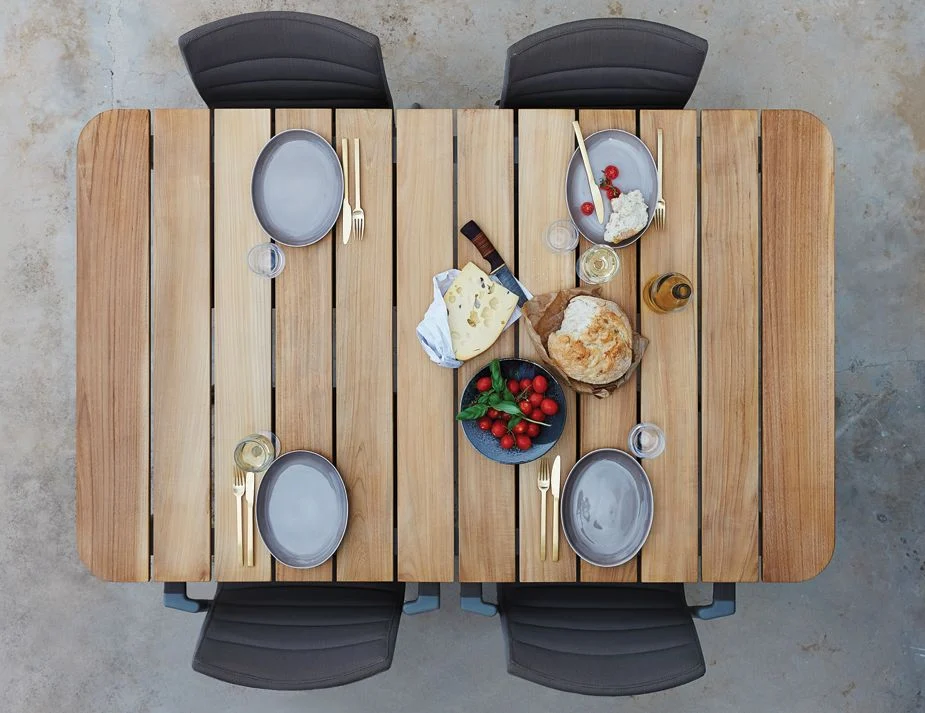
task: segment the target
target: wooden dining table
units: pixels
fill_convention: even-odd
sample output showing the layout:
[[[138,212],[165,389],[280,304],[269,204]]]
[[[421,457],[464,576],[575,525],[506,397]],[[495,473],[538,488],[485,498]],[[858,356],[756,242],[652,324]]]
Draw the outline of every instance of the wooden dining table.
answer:
[[[77,537],[79,556],[94,576],[114,581],[697,582],[801,581],[820,573],[834,551],[834,156],[831,135],[817,117],[799,110],[513,110],[491,109],[113,109],[91,118],[80,135],[77,152]],[[458,397],[472,375],[494,357],[537,356],[524,329],[509,328],[489,350],[455,371],[430,362],[414,332],[433,296],[432,275],[469,261],[487,267],[458,227],[473,218],[534,295],[577,285],[574,253],[551,253],[542,242],[547,225],[568,215],[564,192],[566,168],[576,146],[571,121],[578,118],[584,133],[619,128],[638,135],[654,154],[657,129],[663,129],[665,223],[620,252],[621,269],[600,294],[618,302],[650,343],[637,375],[608,399],[566,393],[566,430],[550,455],[561,455],[565,475],[580,456],[600,447],[623,448],[633,424],[652,421],[666,432],[665,453],[643,462],[655,496],[652,529],[638,557],[620,567],[600,568],[579,559],[563,540],[560,560],[539,559],[538,462],[513,467],[488,460],[473,449],[454,420]],[[242,437],[259,430],[276,432],[284,450],[315,450],[334,462],[348,489],[349,521],[343,542],[332,560],[312,569],[292,569],[274,560],[258,536],[254,567],[243,566],[237,543],[233,448]],[[248,248],[268,240],[253,212],[251,180],[256,157],[273,134],[295,128],[314,130],[340,150],[340,138],[360,138],[365,237],[342,244],[339,227],[310,247],[285,248],[286,269],[272,282],[248,271]],[[668,271],[684,273],[695,286],[690,306],[674,314],[655,314],[639,297],[649,278]]]

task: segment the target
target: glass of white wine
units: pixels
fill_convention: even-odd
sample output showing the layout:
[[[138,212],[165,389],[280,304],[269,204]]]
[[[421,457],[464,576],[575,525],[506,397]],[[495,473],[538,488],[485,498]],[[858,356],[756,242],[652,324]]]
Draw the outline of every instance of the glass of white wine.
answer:
[[[272,432],[260,432],[247,436],[236,445],[234,453],[234,459],[238,468],[245,472],[260,473],[267,469],[279,454],[280,446],[278,438]]]
[[[620,268],[620,259],[615,249],[607,245],[594,245],[582,253],[577,262],[576,269],[578,275],[581,280],[590,284],[600,284],[608,282],[616,276]]]

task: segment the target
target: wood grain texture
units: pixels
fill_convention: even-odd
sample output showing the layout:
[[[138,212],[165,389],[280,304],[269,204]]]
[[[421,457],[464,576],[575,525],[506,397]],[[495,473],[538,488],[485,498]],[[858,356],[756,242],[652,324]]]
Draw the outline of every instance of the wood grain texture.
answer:
[[[655,507],[652,529],[642,552],[641,581],[692,582],[698,580],[699,470],[697,340],[698,263],[697,204],[697,115],[695,111],[641,111],[640,116],[640,135],[655,157],[657,128],[662,128],[664,136],[663,195],[666,202],[666,224],[661,230],[652,225],[640,243],[640,283],[644,288],[650,279],[666,272],[679,272],[687,276],[694,286],[694,294],[685,310],[668,314],[655,314],[644,302],[640,306],[641,332],[651,341],[641,365],[641,420],[658,424],[666,433],[666,448],[662,455],[644,463],[652,484]]]
[[[215,390],[213,474],[214,510],[214,577],[220,581],[265,581],[271,579],[271,559],[259,533],[255,534],[255,567],[242,566],[236,536],[236,500],[232,491],[235,444],[251,433],[271,430],[271,283],[248,270],[246,255],[251,247],[267,240],[254,214],[251,197],[251,177],[256,158],[270,136],[270,111],[262,109],[223,109],[214,111],[214,238],[213,242],[215,349]],[[256,479],[258,490],[261,477],[258,473]]]
[[[707,581],[756,581],[758,577],[759,428],[759,272],[758,117],[756,111],[703,111],[701,117],[701,334],[702,356],[701,377],[702,421],[701,445],[702,539],[702,580]]]
[[[153,578],[158,581],[208,581],[211,577],[211,294],[210,181],[211,159],[211,118],[207,109],[155,111],[153,117],[154,153],[151,256],[151,381],[151,489],[153,520]]]
[[[635,374],[626,384],[605,400],[585,395],[578,395],[580,417],[579,450],[580,456],[600,448],[617,448],[625,450],[628,433],[638,421],[638,403],[637,380]],[[614,301],[622,307],[635,328],[637,321],[637,244],[619,250],[620,270],[615,279],[601,286],[600,297]],[[579,119],[584,136],[605,129],[622,129],[635,135],[637,130],[636,112],[632,110],[595,110],[580,110]],[[601,582],[637,582],[638,557],[620,567],[598,567],[580,560],[580,577],[582,581]],[[591,245],[583,239],[578,246],[581,253]],[[594,166],[596,172],[604,167]]]
[[[517,578],[515,534],[517,502],[515,491],[516,468],[488,460],[473,448],[459,426],[457,431],[458,451],[459,575],[462,582],[511,582]],[[491,239],[500,254],[512,260],[515,253],[514,228],[514,163],[513,158],[514,112],[506,109],[466,109],[457,112],[458,158],[457,225],[474,219]],[[514,355],[516,326],[504,332],[489,350],[463,365],[457,372],[457,387],[460,394],[474,374],[492,359]],[[486,264],[468,239],[458,234],[457,266],[461,268],[470,261],[484,269]]]
[[[543,234],[550,223],[567,215],[564,193],[565,177],[568,162],[575,147],[575,138],[572,126],[574,112],[570,110],[519,110],[518,116],[519,158],[519,201],[518,270],[520,279],[535,295],[576,286],[575,253],[553,254],[543,246]],[[576,581],[576,556],[560,531],[560,558],[557,563],[551,559],[553,501],[550,493],[547,503],[547,559],[539,559],[540,511],[540,493],[537,488],[539,460],[519,467],[520,581]],[[576,401],[574,392],[566,390],[566,422],[563,434],[556,446],[548,455],[550,463],[556,454],[562,457],[562,485],[575,462],[576,444]],[[536,352],[525,331],[521,330],[519,336],[520,357],[537,361]]]
[[[762,116],[762,449],[763,538],[762,543],[762,578],[767,581],[801,581],[815,576],[829,563],[835,547],[834,396],[834,151],[831,135],[821,120],[803,111],[763,111]]]
[[[77,152],[77,235],[76,500],[78,553],[82,561],[97,578],[119,581],[146,581],[149,577],[149,206],[149,113],[145,110],[111,110],[93,117],[80,134]]]
[[[415,328],[434,297],[429,277],[452,266],[455,240],[453,206],[454,161],[453,154],[453,111],[445,109],[415,109],[396,111],[397,168],[396,185],[397,360],[397,441],[398,579],[404,581],[452,582],[454,578],[454,373],[431,362],[417,340]],[[421,409],[423,403],[433,404],[431,409]]]
[[[333,418],[333,289],[333,235],[329,233],[320,241],[307,248],[286,249],[286,267],[275,281],[275,367],[276,381],[275,404],[275,430],[284,452],[295,450],[312,450],[333,461],[334,447]],[[275,114],[275,133],[291,129],[309,129],[331,141],[333,112],[329,109],[276,109]],[[317,567],[305,569],[290,568],[277,561],[274,577],[279,581],[331,581],[335,561],[331,559]]]
[[[337,580],[342,581],[384,581],[393,579],[393,472],[394,468],[392,287],[393,283],[393,205],[392,114],[390,110],[349,110],[336,110],[337,149],[342,137],[350,139],[350,181],[353,185],[353,137],[360,138],[362,206],[365,212],[365,238],[361,241],[352,236],[348,246],[336,240],[336,464],[345,481],[349,499],[350,513],[346,535],[337,555]]]

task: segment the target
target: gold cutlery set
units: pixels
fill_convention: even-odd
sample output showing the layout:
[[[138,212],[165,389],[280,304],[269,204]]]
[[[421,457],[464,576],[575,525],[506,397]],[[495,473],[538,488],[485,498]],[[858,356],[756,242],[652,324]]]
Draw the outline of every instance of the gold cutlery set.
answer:
[[[365,214],[361,207],[360,190],[360,157],[359,138],[353,138],[354,191],[355,202],[352,207],[349,200],[348,139],[344,138],[342,142],[342,153],[341,157],[344,180],[344,194],[341,223],[342,238],[343,244],[347,244],[353,234],[359,240],[363,240],[365,227]]]
[[[236,498],[237,518],[237,537],[238,549],[241,554],[242,564],[246,566],[254,566],[254,499],[255,477],[253,472],[245,473],[236,469],[234,476],[233,491]],[[247,512],[247,528],[246,549],[245,551],[242,503],[243,495],[243,504]]]
[[[279,452],[278,440],[268,431],[250,435],[237,444],[234,454],[235,467],[232,489],[236,500],[237,542],[243,566],[254,567],[254,534],[256,525],[254,512],[256,488],[255,474],[265,471]],[[246,534],[244,526],[245,511],[247,523]]]
[[[541,460],[537,479],[537,485],[540,492],[541,511],[540,516],[540,559],[545,561],[547,552],[546,544],[547,540],[546,528],[547,514],[547,493],[551,491],[553,502],[553,528],[552,561],[559,561],[559,506],[561,490],[561,457],[557,455],[550,470],[549,461],[545,458]]]

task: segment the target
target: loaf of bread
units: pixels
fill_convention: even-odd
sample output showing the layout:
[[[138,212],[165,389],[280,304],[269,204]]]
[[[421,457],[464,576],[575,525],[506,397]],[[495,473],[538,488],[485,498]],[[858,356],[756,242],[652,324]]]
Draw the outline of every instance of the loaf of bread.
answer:
[[[629,320],[619,305],[611,301],[591,296],[578,296],[571,299],[564,313],[561,328],[549,335],[547,342],[547,353],[569,377],[588,384],[598,385],[611,383],[623,376],[632,364],[632,330]]]

